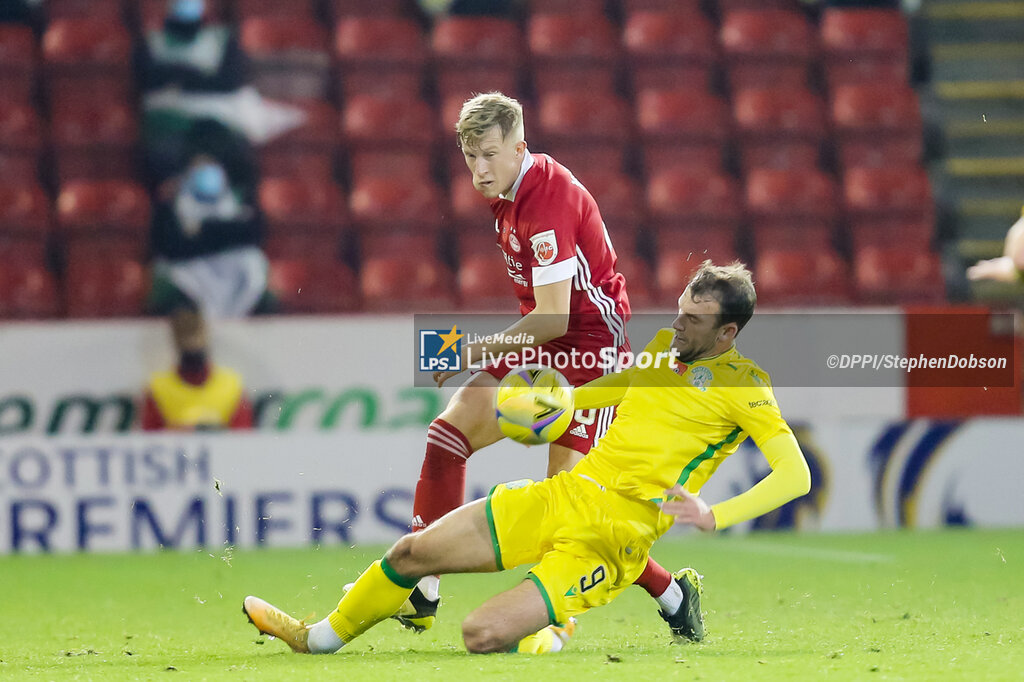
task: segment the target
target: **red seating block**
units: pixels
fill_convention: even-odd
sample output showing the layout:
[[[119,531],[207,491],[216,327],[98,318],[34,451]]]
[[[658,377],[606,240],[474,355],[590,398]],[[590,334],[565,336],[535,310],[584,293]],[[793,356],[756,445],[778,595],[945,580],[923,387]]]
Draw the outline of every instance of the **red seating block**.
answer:
[[[138,123],[134,109],[123,101],[94,98],[61,98],[54,101],[51,117],[51,129],[58,181],[63,182],[79,178],[103,179],[108,178],[130,178],[136,175],[136,146],[138,139]]]
[[[336,154],[339,146],[339,114],[329,102],[315,100],[293,100],[286,103],[304,110],[307,119],[301,126],[270,141],[259,149],[260,169],[265,176],[289,176],[316,177],[323,181],[333,178]]]
[[[358,310],[360,306],[359,281],[351,268],[339,261],[320,258],[307,259],[295,258],[271,259],[267,286],[277,297],[285,313],[340,313]]]
[[[13,261],[4,263],[4,267],[0,268],[0,319],[34,319],[55,317],[60,311],[56,280],[52,273],[39,263]]]
[[[415,181],[397,182],[391,178],[370,176],[357,181],[352,187],[349,200],[349,206],[354,226],[365,234],[435,234],[440,227],[444,194],[441,189],[419,178]]]
[[[74,94],[95,95],[100,91],[118,95],[120,99],[127,99],[131,91],[132,39],[126,28],[119,23],[92,17],[56,20],[50,24],[43,36],[42,45],[43,58],[47,74],[47,88],[51,94],[65,96]]]
[[[657,301],[663,306],[673,307],[695,272],[706,259],[717,265],[725,265],[737,259],[735,244],[735,228],[712,230],[682,225],[658,230],[655,248],[655,264],[654,272]]]
[[[644,154],[644,167],[649,176],[663,169],[680,166],[685,167],[722,168],[724,150],[730,135],[729,108],[723,100],[703,90],[675,89],[671,90],[642,90],[636,98],[636,113],[639,133]]]
[[[632,116],[628,103],[623,99],[598,90],[593,92],[573,91],[552,92],[542,97],[538,107],[537,132],[542,142],[541,149],[552,152],[556,159],[577,173],[584,174],[592,169],[609,168],[617,170],[624,164],[632,127]]]
[[[130,258],[141,258],[145,253],[150,222],[150,201],[143,187],[133,182],[113,180],[77,180],[66,183],[61,189],[56,204],[58,225],[69,254],[74,252],[91,253],[118,253]]]
[[[436,112],[423,101],[407,97],[362,94],[351,97],[342,114],[342,128],[350,152],[349,156],[353,179],[368,175],[379,175],[423,178],[429,176],[436,130],[433,120]]]
[[[511,96],[518,94],[522,61],[520,57],[523,40],[518,24],[510,20],[493,17],[451,16],[436,20],[431,35],[431,45],[435,61],[438,90],[442,97],[451,95],[467,99],[473,93],[500,91]]]
[[[938,256],[926,249],[911,247],[897,243],[886,245],[867,245],[854,251],[854,279],[858,297],[862,302],[891,304],[896,303],[911,303],[940,302],[945,300],[945,285]]]
[[[806,87],[811,63],[815,55],[816,37],[807,18],[799,12],[777,9],[737,9],[726,14],[721,22],[720,39],[726,62],[730,84],[734,89],[767,85],[795,87]]]
[[[337,236],[346,225],[346,204],[340,188],[333,182],[314,177],[269,177],[261,182],[258,193],[260,205],[266,218],[269,233],[280,232],[312,232],[325,233]]]
[[[826,67],[826,76],[830,89],[842,84],[859,83],[888,83],[901,84],[907,82],[909,43],[907,20],[898,9],[853,8],[826,8],[821,17],[820,32]]]
[[[148,285],[146,269],[140,261],[127,258],[105,258],[101,259],[69,259],[64,278],[64,297],[66,313],[70,317],[99,318],[137,316],[141,314]]]
[[[289,0],[285,2],[278,0],[234,0],[235,14],[242,19],[253,17],[280,19],[291,19],[314,20],[316,16],[316,0]]]
[[[328,5],[332,21],[337,22],[344,18],[356,16],[369,16],[400,17],[406,10],[406,0],[329,0]]]
[[[653,227],[657,233],[682,229],[698,229],[729,235],[730,242],[742,212],[740,195],[734,180],[720,171],[674,168],[660,172],[649,179],[647,186],[647,205]]]
[[[456,274],[460,309],[466,310],[507,313],[514,304],[515,296],[511,282],[502,264],[496,248],[492,245],[491,252],[481,252],[468,253],[461,256],[458,270]]]
[[[527,41],[532,65],[535,90],[541,95],[558,91],[575,90],[610,93],[615,91],[619,50],[619,37],[615,28],[603,15],[536,13],[527,20]]]
[[[36,178],[38,161],[43,143],[43,127],[35,108],[27,101],[11,100],[0,98],[0,179],[15,179]]]
[[[341,91],[346,99],[361,94],[381,93],[417,96],[421,91],[429,52],[420,26],[413,20],[399,17],[379,16],[352,16],[343,18],[336,23],[334,48],[341,80]]]
[[[623,40],[634,90],[687,88],[706,89],[709,85],[712,68],[717,59],[717,42],[712,24],[697,10],[640,10],[629,14],[624,27]]]
[[[917,95],[908,85],[897,83],[839,85],[834,92],[831,103],[831,114],[838,144],[840,162],[844,167],[863,166],[902,166],[918,164],[923,154],[923,125]]]
[[[800,247],[827,248],[830,244],[838,215],[837,204],[838,190],[834,179],[816,170],[754,169],[748,176],[746,186],[746,204],[757,249]]]
[[[264,96],[279,98],[326,98],[330,85],[330,59],[326,50],[327,36],[323,27],[315,19],[290,16],[255,16],[245,19],[241,25],[241,44],[249,59],[250,76],[254,84]],[[292,3],[275,3],[289,7]]]
[[[733,116],[740,143],[741,162],[745,170],[764,167],[812,169],[817,165],[822,145],[826,137],[826,129],[824,105],[820,99],[806,89],[782,87],[743,89],[734,95]]]
[[[768,305],[794,306],[799,305],[841,305],[851,301],[847,263],[832,249],[772,249],[758,253],[754,275],[759,302]]]
[[[50,213],[49,200],[35,181],[23,179],[13,179],[10,182],[0,182],[0,262],[5,267],[9,264],[17,261],[42,263],[45,256],[46,241],[50,232]]]
[[[38,61],[38,51],[32,30],[27,26],[8,24],[0,24],[0,90],[6,98],[26,101],[32,96]]]
[[[360,280],[365,309],[384,312],[411,311],[419,312],[449,310],[456,305],[456,280],[448,268],[437,259],[434,236],[420,234],[388,235],[365,235],[362,244],[362,262]]]

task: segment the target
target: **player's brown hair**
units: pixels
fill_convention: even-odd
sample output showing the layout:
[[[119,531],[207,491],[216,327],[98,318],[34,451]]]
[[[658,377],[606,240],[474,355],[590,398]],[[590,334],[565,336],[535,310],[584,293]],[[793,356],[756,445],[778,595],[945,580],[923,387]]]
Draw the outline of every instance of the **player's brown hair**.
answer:
[[[503,141],[511,134],[516,134],[519,139],[523,139],[524,131],[522,106],[518,101],[498,91],[475,95],[464,103],[455,127],[460,148],[476,146],[482,136],[495,125],[499,127]]]
[[[175,348],[179,351],[193,351],[206,349],[207,341],[207,332],[205,322],[201,314],[196,310],[188,308],[179,308],[170,315],[170,325]]]
[[[718,326],[735,322],[740,331],[752,317],[757,299],[751,273],[742,262],[736,261],[724,266],[716,266],[709,260],[705,260],[691,279],[687,287],[694,299],[710,297],[717,301],[720,306]]]

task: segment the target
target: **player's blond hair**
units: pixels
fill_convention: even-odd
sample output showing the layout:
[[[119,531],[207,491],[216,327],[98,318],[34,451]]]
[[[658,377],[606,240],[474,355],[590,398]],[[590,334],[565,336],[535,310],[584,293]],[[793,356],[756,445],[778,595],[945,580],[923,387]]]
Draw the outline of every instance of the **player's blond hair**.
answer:
[[[497,91],[476,95],[464,103],[455,127],[460,148],[478,146],[481,138],[495,125],[499,127],[503,142],[510,134],[515,136],[515,142],[525,140],[522,105],[516,100]]]
[[[756,303],[756,294],[751,273],[743,263],[736,261],[724,266],[715,266],[709,258],[703,262],[689,282],[687,288],[694,299],[709,297],[717,301],[720,307],[718,326],[735,322],[740,331],[752,317]]]

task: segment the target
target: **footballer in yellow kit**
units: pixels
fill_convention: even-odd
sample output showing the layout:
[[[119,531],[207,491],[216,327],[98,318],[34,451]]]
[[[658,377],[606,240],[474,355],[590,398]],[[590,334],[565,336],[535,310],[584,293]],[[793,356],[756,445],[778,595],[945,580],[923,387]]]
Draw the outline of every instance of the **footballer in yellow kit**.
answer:
[[[504,568],[539,561],[529,575],[547,597],[552,623],[564,623],[568,617],[610,601],[642,572],[650,545],[673,524],[673,518],[659,513],[665,490],[678,483],[695,495],[723,460],[749,435],[760,445],[779,435],[793,436],[778,409],[767,374],[733,347],[718,355],[686,364],[669,358],[674,329],[662,329],[644,351],[655,359],[651,366],[608,375],[575,389],[575,408],[586,409],[618,405],[614,422],[600,442],[569,474],[560,474],[545,490],[533,490],[535,483],[497,485],[487,499],[497,553]],[[715,510],[719,529],[728,519],[728,508]]]
[[[661,330],[644,350],[660,360],[588,382],[575,390],[575,407],[585,409],[618,405],[617,415],[600,443],[573,469],[540,482],[522,481],[496,486],[486,498],[465,504],[417,533],[406,534],[362,574],[328,617],[310,626],[255,596],[245,598],[243,610],[260,631],[279,637],[298,653],[333,653],[398,610],[424,575],[495,571],[535,562],[527,580],[493,597],[468,615],[462,625],[462,638],[469,652],[558,652],[574,629],[573,615],[611,601],[641,574],[654,541],[674,524],[690,525],[705,531],[721,529],[765,513],[809,491],[810,475],[799,445],[780,414],[766,373],[734,348],[735,337],[753,314],[757,299],[750,273],[741,263],[716,267],[706,260],[683,293],[672,328]],[[719,465],[746,438],[752,436],[773,470],[751,489],[710,507],[696,494]]]

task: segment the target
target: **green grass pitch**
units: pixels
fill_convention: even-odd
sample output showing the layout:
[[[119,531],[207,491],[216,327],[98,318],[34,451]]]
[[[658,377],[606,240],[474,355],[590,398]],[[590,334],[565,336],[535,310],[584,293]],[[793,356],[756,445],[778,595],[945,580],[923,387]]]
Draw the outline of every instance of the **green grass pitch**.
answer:
[[[1024,534],[1020,531],[946,531],[853,535],[765,534],[731,537],[688,536],[660,541],[653,554],[668,567],[695,566],[704,574],[708,637],[703,644],[673,645],[653,603],[640,588],[632,588],[612,604],[582,615],[577,635],[565,652],[550,656],[470,656],[462,649],[459,624],[464,615],[492,594],[515,584],[524,573],[446,577],[441,584],[445,600],[439,623],[424,635],[409,634],[392,621],[384,622],[338,654],[318,657],[293,655],[282,643],[258,635],[239,610],[245,594],[257,594],[301,616],[323,617],[335,605],[344,584],[381,553],[382,547],[128,555],[20,556],[0,558],[0,680],[86,680],[408,680],[549,679],[812,680],[1021,680],[1024,672]]]

